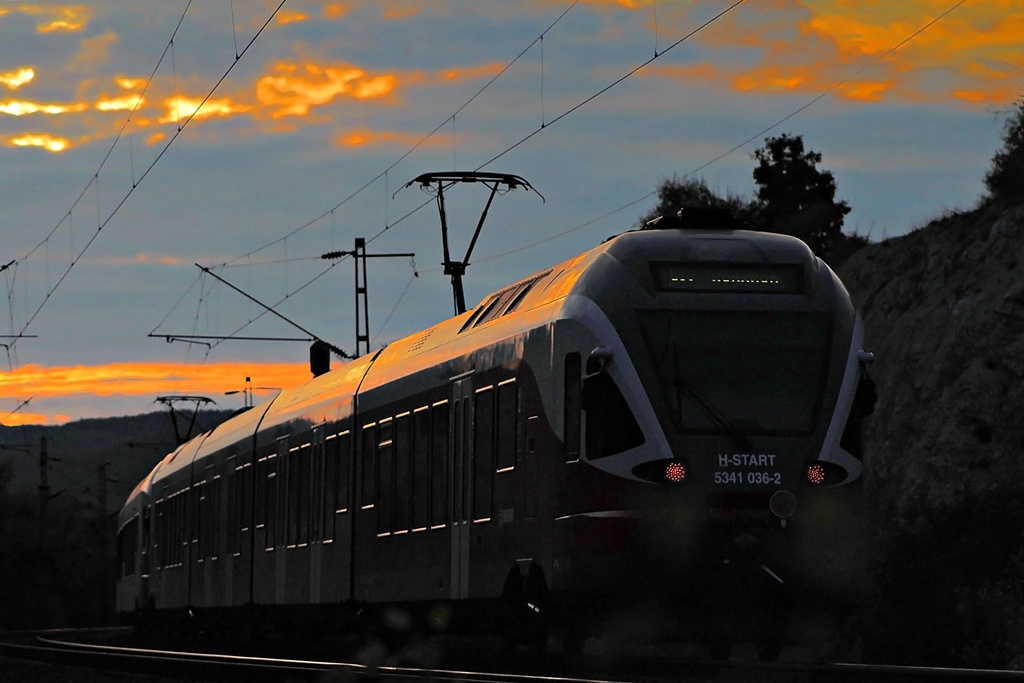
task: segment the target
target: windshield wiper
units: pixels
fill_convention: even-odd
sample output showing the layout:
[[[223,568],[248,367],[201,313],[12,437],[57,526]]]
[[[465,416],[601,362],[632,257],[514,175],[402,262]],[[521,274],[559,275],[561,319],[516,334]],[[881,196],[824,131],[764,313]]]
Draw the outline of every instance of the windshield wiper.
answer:
[[[685,396],[696,406],[713,422],[720,428],[726,431],[736,442],[739,447],[745,451],[749,452],[752,446],[747,436],[738,429],[714,403],[690,384],[679,370],[679,354],[677,345],[673,345],[673,352],[675,364],[675,379],[674,384],[677,394],[677,400],[680,410],[682,409],[682,396]]]

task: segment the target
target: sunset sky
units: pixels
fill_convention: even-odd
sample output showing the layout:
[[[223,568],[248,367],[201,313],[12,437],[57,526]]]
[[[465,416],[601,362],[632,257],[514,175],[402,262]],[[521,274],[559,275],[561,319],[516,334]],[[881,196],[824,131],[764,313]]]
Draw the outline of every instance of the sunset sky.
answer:
[[[377,259],[370,262],[370,331],[375,348],[428,326],[452,314],[451,287],[442,272],[438,213],[428,194],[404,184],[424,172],[458,169],[519,174],[541,194],[520,189],[495,199],[465,279],[470,306],[491,291],[631,228],[655,203],[655,188],[666,178],[694,173],[720,194],[754,195],[752,155],[768,135],[799,134],[837,179],[838,195],[852,206],[844,229],[879,240],[907,233],[950,210],[974,207],[1009,108],[1024,92],[1024,0],[684,0],[526,0],[325,2],[242,0],[98,0],[81,4],[0,2],[0,276],[6,296],[0,324],[0,424],[44,423],[149,412],[158,395],[199,393],[225,408],[241,407],[246,376],[257,387],[291,387],[308,379],[308,343],[292,341],[164,341],[182,335],[307,338],[303,333],[195,267],[203,265],[316,335],[350,351],[355,349],[353,263],[320,260],[325,251],[352,248],[354,237],[370,238],[369,253],[416,252],[416,258]],[[484,187],[465,185],[446,195],[454,251],[461,257],[487,196]]]

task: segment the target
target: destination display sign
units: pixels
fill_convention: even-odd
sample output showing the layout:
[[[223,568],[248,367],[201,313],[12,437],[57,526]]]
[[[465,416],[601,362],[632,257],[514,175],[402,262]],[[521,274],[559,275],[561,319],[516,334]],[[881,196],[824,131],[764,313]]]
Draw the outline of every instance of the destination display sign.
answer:
[[[702,293],[722,292],[727,293],[775,293],[790,294],[803,292],[803,267],[799,265],[757,264],[695,264],[659,262],[652,265],[657,287],[663,291],[680,291]]]

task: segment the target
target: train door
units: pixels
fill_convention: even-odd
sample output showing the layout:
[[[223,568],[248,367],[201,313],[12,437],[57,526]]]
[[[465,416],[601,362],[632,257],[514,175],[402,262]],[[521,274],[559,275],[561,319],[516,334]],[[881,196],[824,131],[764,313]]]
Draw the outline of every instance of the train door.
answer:
[[[473,396],[472,375],[452,379],[451,434],[448,463],[450,500],[448,519],[451,536],[450,586],[452,599],[464,599],[469,597],[470,536],[471,527],[473,428]]]

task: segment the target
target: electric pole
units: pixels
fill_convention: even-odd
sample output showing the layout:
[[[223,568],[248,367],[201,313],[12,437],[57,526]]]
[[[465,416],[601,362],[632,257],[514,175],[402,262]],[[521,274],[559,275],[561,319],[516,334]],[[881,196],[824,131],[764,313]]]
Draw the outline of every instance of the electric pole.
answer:
[[[350,251],[334,251],[323,254],[321,259],[334,259],[346,256],[353,256],[355,265],[355,301],[356,323],[356,357],[369,353],[370,348],[368,308],[367,258],[385,258],[402,257],[414,259],[415,253],[396,253],[366,254],[366,239],[360,237],[354,239],[354,249]],[[415,260],[411,262],[415,270]]]

